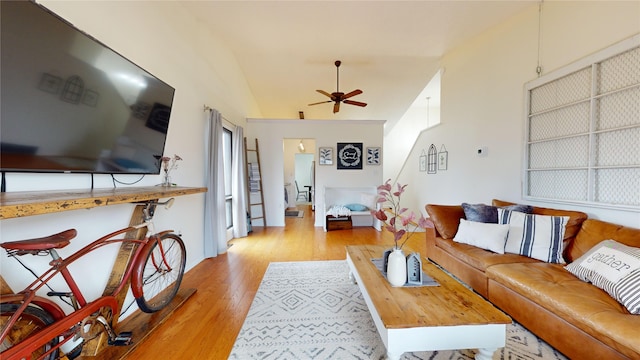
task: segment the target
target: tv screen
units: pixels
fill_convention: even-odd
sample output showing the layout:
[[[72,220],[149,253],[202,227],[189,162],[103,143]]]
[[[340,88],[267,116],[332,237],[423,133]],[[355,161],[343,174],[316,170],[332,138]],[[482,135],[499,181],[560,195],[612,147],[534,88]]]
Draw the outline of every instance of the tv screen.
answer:
[[[0,105],[0,172],[57,172],[155,174],[160,172],[160,158],[163,154],[174,94],[173,88],[100,42],[74,27],[42,6],[30,1],[0,1],[1,90]]]

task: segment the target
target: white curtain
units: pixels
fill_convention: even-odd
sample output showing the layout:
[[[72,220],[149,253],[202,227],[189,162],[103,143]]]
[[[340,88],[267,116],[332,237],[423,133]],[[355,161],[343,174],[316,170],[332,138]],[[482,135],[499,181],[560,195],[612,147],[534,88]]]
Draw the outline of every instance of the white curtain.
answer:
[[[206,146],[205,183],[208,189],[205,195],[205,202],[204,221],[205,225],[204,238],[204,252],[205,258],[213,257],[226,252],[227,248],[226,234],[225,197],[223,153],[223,136],[222,115],[216,110],[211,108],[207,124],[206,141]]]
[[[234,133],[232,142],[233,146],[232,163],[232,208],[233,232],[234,238],[247,236],[247,195],[246,172],[244,154],[244,136],[242,127],[236,126]]]

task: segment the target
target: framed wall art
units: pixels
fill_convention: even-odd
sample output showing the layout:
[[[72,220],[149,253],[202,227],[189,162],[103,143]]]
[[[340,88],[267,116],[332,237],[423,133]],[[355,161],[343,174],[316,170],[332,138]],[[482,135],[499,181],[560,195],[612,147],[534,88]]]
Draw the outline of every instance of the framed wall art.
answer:
[[[75,104],[79,104],[82,96],[84,93],[84,89],[85,87],[83,79],[80,76],[75,75],[68,77],[63,86],[61,94],[61,100],[71,103]]]
[[[134,104],[130,106],[130,108],[134,117],[140,119],[146,119],[151,108],[151,105],[147,103],[140,101],[139,101]]]
[[[359,170],[363,169],[363,153],[362,151],[363,147],[363,143],[337,143],[337,169],[342,170],[350,170],[352,169]]]
[[[423,149],[421,155],[419,158],[419,171],[421,172],[425,172],[427,169],[427,156],[424,150]]]
[[[331,147],[320,147],[318,152],[319,156],[319,157],[318,161],[319,165],[333,165],[333,148]]]
[[[82,101],[83,104],[93,107],[96,107],[99,98],[99,94],[95,91],[87,89],[86,91],[85,89],[84,95]]]
[[[430,174],[435,174],[437,171],[437,149],[435,145],[431,144],[428,151],[427,169],[427,173]]]
[[[41,78],[38,87],[40,90],[54,94],[59,94],[63,81],[63,79],[57,76],[52,75],[47,73],[44,73]]]
[[[448,164],[448,152],[446,149],[444,143],[441,147],[440,151],[438,153],[438,170],[447,170]]]
[[[166,134],[168,130],[169,119],[171,108],[163,104],[155,103],[152,108],[150,112],[145,125],[152,129],[160,132]]]
[[[380,165],[381,161],[380,147],[367,147],[367,165]]]

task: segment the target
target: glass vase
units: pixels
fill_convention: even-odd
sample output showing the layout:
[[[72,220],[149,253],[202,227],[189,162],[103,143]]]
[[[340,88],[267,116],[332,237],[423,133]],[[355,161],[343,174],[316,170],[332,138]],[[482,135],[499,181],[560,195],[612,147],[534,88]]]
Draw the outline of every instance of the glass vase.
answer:
[[[171,179],[171,178],[168,173],[165,173],[163,177],[163,180],[161,185],[165,187],[169,187],[172,186]]]

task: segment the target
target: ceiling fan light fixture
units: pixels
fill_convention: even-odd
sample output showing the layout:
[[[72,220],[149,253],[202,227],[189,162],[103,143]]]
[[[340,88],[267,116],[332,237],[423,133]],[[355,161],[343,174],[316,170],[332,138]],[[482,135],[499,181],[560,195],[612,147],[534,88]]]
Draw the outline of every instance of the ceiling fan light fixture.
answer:
[[[334,64],[335,64],[336,68],[336,91],[332,93],[327,92],[322,90],[316,90],[317,92],[322,94],[330,98],[330,100],[323,101],[309,104],[309,106],[321,104],[326,103],[334,102],[333,113],[339,112],[340,107],[340,103],[343,102],[346,104],[364,107],[368,104],[362,102],[347,100],[352,97],[357,95],[362,94],[362,90],[357,89],[345,94],[339,90],[339,68],[341,64],[341,60],[336,60]]]

